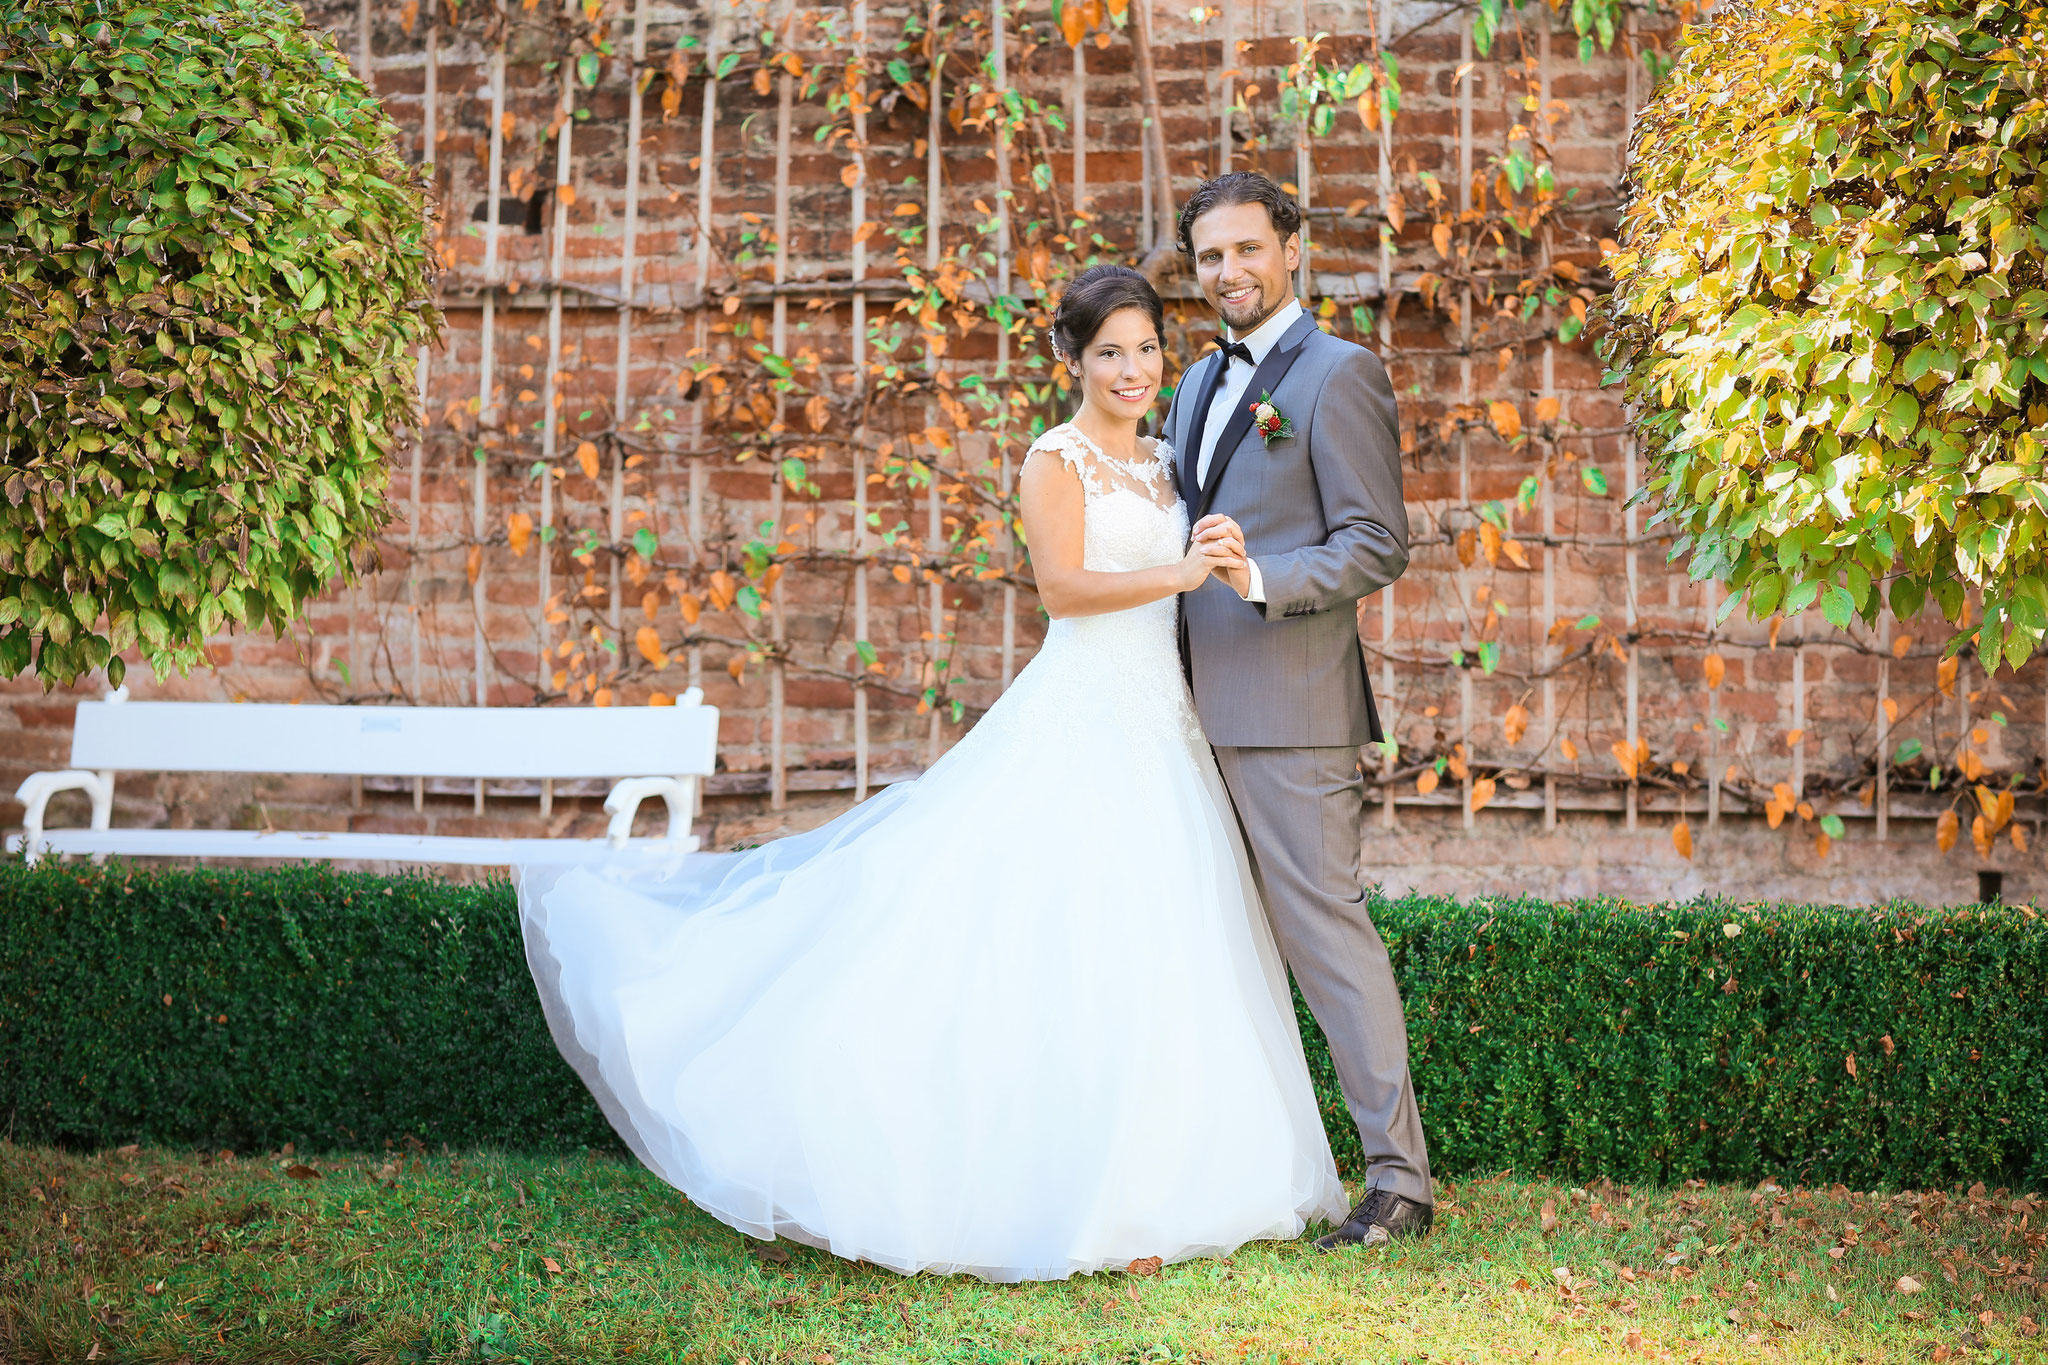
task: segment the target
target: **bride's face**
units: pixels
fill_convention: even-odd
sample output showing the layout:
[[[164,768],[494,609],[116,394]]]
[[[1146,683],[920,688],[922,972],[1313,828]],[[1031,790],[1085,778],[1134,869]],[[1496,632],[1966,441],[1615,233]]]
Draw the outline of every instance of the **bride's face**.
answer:
[[[1068,366],[1081,384],[1084,401],[1108,415],[1134,422],[1143,418],[1157,396],[1163,373],[1163,349],[1150,316],[1140,309],[1126,308],[1112,314]]]

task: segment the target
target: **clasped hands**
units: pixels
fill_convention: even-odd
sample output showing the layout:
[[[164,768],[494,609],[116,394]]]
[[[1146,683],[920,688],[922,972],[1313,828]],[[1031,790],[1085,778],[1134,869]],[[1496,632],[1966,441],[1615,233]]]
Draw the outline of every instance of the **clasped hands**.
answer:
[[[1245,552],[1242,530],[1233,518],[1213,513],[1202,518],[1195,525],[1188,555],[1184,563],[1192,572],[1198,569],[1202,572],[1189,584],[1189,591],[1210,576],[1220,577],[1241,599],[1250,593],[1250,571]]]

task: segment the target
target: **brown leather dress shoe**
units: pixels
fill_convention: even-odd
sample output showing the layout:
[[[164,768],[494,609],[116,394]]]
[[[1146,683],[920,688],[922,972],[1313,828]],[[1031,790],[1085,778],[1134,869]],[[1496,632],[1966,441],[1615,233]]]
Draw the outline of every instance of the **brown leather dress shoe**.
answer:
[[[1351,1246],[1376,1246],[1398,1239],[1421,1238],[1433,1225],[1433,1205],[1418,1202],[1384,1189],[1370,1189],[1341,1226],[1315,1242],[1317,1251],[1328,1252]]]

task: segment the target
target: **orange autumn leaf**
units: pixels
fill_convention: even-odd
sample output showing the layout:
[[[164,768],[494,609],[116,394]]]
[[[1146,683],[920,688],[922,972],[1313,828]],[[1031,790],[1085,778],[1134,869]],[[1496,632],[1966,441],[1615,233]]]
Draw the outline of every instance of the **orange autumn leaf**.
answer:
[[[1882,708],[1888,724],[1896,724],[1899,710],[1896,700],[1887,696],[1883,699]]]
[[[1424,769],[1418,776],[1416,780],[1416,788],[1419,795],[1426,796],[1437,790],[1440,779],[1434,767]]]
[[[1706,684],[1710,690],[1717,690],[1725,678],[1726,667],[1724,658],[1717,653],[1710,653],[1703,661],[1703,672]]]
[[[2013,823],[2009,829],[2009,837],[2015,849],[2022,854],[2026,853],[2028,849],[2028,843],[2025,826],[2019,823]]]
[[[1549,422],[1558,417],[1561,411],[1561,403],[1559,398],[1555,396],[1547,396],[1540,399],[1535,408],[1536,419],[1540,422]]]
[[[1502,440],[1512,442],[1520,435],[1522,427],[1519,411],[1511,404],[1497,399],[1488,403],[1487,410],[1490,422]]]
[[[577,200],[577,194],[574,185],[570,183],[564,182],[557,185],[557,193],[562,204],[566,206],[573,206]]]
[[[1452,226],[1447,222],[1439,222],[1432,228],[1432,242],[1439,255],[1448,260],[1452,254]]]
[[[670,660],[661,646],[658,632],[651,626],[641,626],[635,634],[635,643],[640,655],[656,668],[665,668]]]
[[[1618,740],[1611,744],[1610,751],[1627,779],[1632,781],[1637,778],[1639,767],[1638,758],[1635,748],[1624,741]]]
[[[481,545],[471,545],[468,550],[466,558],[466,574],[467,582],[472,586],[476,583],[480,573],[482,552]]]
[[[1779,782],[1773,785],[1772,790],[1774,798],[1789,812],[1797,803],[1798,799],[1789,783]]]
[[[1489,564],[1497,566],[1503,540],[1502,531],[1490,522],[1483,522],[1479,528],[1479,535],[1481,547]]]
[[[612,690],[608,687],[598,689],[592,696],[593,705],[599,707],[608,707],[612,704],[613,698]]]
[[[1465,746],[1461,743],[1454,746],[1451,754],[1448,759],[1447,767],[1451,775],[1462,782],[1469,776],[1469,768],[1467,763]]]
[[[580,443],[573,455],[585,476],[594,481],[599,477],[600,467],[598,449],[594,443],[586,440]]]
[[[1943,853],[1950,851],[1957,841],[1959,833],[1959,820],[1956,811],[1952,808],[1942,812],[1937,821],[1936,830],[1938,848]]]
[[[1531,567],[1522,544],[1518,541],[1513,539],[1506,539],[1503,543],[1503,550],[1511,561],[1519,568],[1527,570]]]
[[[523,556],[530,544],[533,528],[532,518],[527,514],[522,512],[511,515],[508,524],[508,537],[510,547],[516,556]]]
[[[1470,806],[1471,811],[1475,813],[1484,808],[1493,798],[1496,788],[1495,778],[1487,777],[1477,778],[1473,783]]]
[[[674,706],[675,702],[673,696],[657,690],[650,692],[647,704],[652,707]]]
[[[1814,819],[1815,813],[1813,806],[1808,802],[1802,801],[1797,804],[1795,812],[1802,821],[1810,821]]]
[[[695,625],[700,617],[703,606],[702,600],[696,595],[691,593],[683,593],[678,598],[677,605],[686,625]]]
[[[1578,748],[1569,737],[1560,739],[1560,750],[1564,758],[1569,762],[1577,762],[1579,754]]]
[[[727,662],[727,672],[738,682],[743,680],[747,657],[743,654],[735,654]]]
[[[1980,813],[1973,818],[1971,832],[1972,841],[1980,857],[1989,857],[1993,843],[1993,835],[1990,822]]]
[[[1682,857],[1689,861],[1692,859],[1694,850],[1692,837],[1688,822],[1681,817],[1674,826],[1672,832],[1672,842],[1675,849]]]
[[[1785,746],[1789,749],[1796,748],[1804,737],[1804,729],[1794,729],[1787,732],[1784,737]]]
[[[1986,818],[1995,818],[1995,813],[1998,807],[1998,797],[1991,790],[1981,784],[1972,788],[1972,794],[1980,810]]]
[[[1503,718],[1503,725],[1506,742],[1510,745],[1518,744],[1525,733],[1530,719],[1530,713],[1519,702],[1510,707]]]
[[[1903,633],[1894,639],[1891,647],[1894,657],[1903,659],[1910,650],[1914,639],[1910,633]]]
[[[1953,698],[1955,694],[1955,685],[1960,656],[1952,655],[1938,662],[1937,669],[1937,683],[1942,693]]]
[[[738,585],[732,576],[723,569],[712,574],[708,583],[714,610],[725,611],[732,605],[736,598]]]
[[[1070,47],[1079,45],[1086,35],[1087,30],[1083,11],[1080,6],[1072,4],[1062,6],[1060,24],[1062,35]]]
[[[1775,797],[1766,802],[1765,810],[1769,828],[1774,829],[1780,827],[1787,812],[1787,807]]]

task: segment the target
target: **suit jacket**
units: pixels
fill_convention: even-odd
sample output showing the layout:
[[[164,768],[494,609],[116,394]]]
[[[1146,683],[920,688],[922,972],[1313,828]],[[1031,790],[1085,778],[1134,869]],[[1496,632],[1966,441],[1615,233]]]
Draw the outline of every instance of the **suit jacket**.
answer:
[[[1252,426],[1250,408],[1231,414],[1217,441],[1206,486],[1196,487],[1197,451],[1189,445],[1194,409],[1221,354],[1213,352],[1183,373],[1164,430],[1191,523],[1210,511],[1228,514],[1243,528],[1247,553],[1259,563],[1267,601],[1249,604],[1217,578],[1181,597],[1181,649],[1205,735],[1217,746],[1270,747],[1354,746],[1383,739],[1357,626],[1357,602],[1400,577],[1409,558],[1395,397],[1382,363],[1371,351],[1324,333],[1306,311],[1259,365],[1246,391],[1247,405],[1267,392],[1293,431],[1266,444]]]

